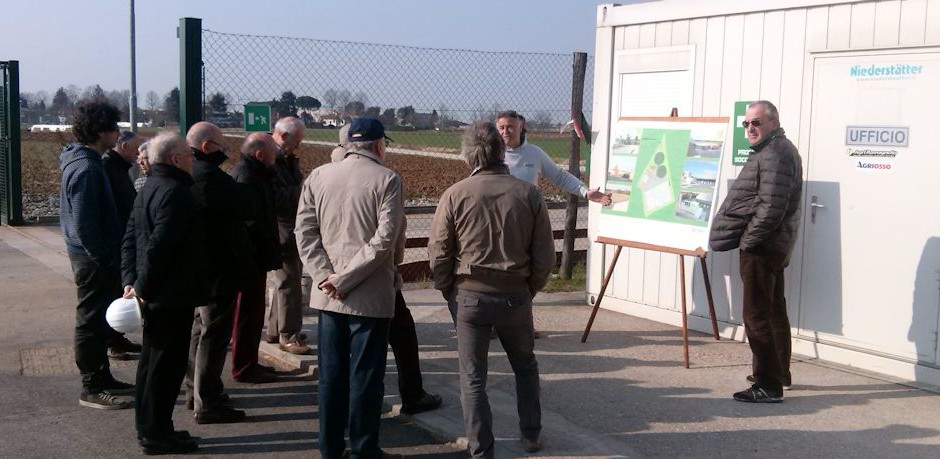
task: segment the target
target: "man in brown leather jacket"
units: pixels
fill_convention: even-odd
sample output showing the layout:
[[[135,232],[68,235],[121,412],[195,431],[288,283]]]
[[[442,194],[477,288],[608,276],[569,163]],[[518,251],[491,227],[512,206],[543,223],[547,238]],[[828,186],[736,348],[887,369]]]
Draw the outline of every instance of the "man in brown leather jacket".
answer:
[[[749,105],[743,124],[753,152],[732,185],[711,227],[710,244],[714,251],[725,251],[740,247],[740,269],[743,286],[743,313],[746,334],[753,354],[752,373],[747,379],[754,384],[746,390],[735,393],[733,398],[739,402],[774,403],[783,401],[783,389],[792,383],[789,368],[791,345],[790,327],[784,293],[784,270],[788,264],[798,232],[801,214],[802,174],[801,158],[796,148],[785,136],[776,107],[768,101],[758,101]]]

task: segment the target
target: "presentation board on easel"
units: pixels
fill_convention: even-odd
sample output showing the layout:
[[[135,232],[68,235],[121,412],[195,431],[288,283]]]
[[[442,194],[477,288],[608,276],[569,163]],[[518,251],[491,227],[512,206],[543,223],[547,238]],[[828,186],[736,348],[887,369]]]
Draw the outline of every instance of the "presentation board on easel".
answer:
[[[727,117],[703,118],[660,117],[621,117],[612,123],[604,190],[611,195],[613,203],[600,211],[598,236],[691,251],[707,250],[710,221],[718,190],[720,166],[729,128]]]

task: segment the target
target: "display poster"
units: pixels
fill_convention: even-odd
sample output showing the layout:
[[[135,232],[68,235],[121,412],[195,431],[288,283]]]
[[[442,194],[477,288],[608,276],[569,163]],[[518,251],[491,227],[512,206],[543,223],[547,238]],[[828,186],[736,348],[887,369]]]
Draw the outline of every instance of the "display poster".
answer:
[[[743,166],[746,162],[749,156],[753,151],[747,138],[745,130],[742,123],[745,119],[747,107],[751,102],[749,101],[736,101],[734,107],[734,117],[732,121],[732,165],[737,166]]]
[[[708,248],[708,234],[728,124],[728,118],[620,118],[612,127],[605,187],[612,199],[612,204],[602,209],[599,230],[600,235],[617,239],[691,250]]]

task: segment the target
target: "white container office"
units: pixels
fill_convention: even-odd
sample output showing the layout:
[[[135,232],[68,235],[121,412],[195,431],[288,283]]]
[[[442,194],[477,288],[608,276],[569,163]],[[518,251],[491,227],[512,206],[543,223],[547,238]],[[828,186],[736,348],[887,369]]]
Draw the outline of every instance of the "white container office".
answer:
[[[940,0],[831,1],[797,0],[729,1],[663,0],[597,7],[591,184],[605,184],[616,122],[626,117],[666,116],[674,106],[681,117],[735,117],[736,102],[766,99],[778,105],[783,129],[802,154],[804,173],[802,232],[786,274],[788,306],[796,354],[855,367],[930,386],[940,387],[940,80]],[[674,325],[680,325],[680,287],[691,290],[690,329],[711,332],[701,272],[695,259],[686,258],[686,279],[680,279],[676,255],[632,248],[622,252],[601,307]],[[721,334],[726,338],[744,339],[737,251],[708,254],[707,260]],[[589,254],[588,296],[595,298],[614,251],[611,245],[592,244]],[[732,159],[730,134],[719,167],[718,192],[712,205],[717,208],[740,168]],[[604,234],[602,208],[591,205],[589,238]]]

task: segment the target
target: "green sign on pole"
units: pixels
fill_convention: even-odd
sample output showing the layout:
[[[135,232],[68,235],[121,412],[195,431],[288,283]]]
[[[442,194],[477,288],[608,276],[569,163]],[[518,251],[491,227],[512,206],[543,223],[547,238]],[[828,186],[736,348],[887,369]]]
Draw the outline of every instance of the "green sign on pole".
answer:
[[[744,129],[741,123],[745,118],[747,107],[751,102],[747,101],[737,101],[734,106],[734,117],[732,121],[733,126],[732,137],[733,135],[732,150],[732,165],[739,166],[745,164],[749,156],[753,151],[751,148]]]
[[[246,132],[271,132],[271,109],[269,105],[265,104],[246,104],[244,107],[244,124]]]

